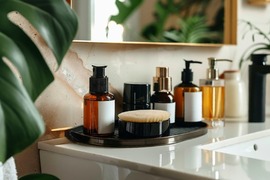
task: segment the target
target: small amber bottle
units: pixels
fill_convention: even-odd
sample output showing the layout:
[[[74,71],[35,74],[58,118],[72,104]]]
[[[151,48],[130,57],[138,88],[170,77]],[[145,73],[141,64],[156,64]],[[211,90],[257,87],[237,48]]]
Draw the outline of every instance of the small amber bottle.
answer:
[[[185,122],[190,122],[201,121],[201,111],[201,104],[199,104],[201,99],[201,94],[199,86],[196,85],[192,83],[193,79],[193,73],[190,68],[190,64],[193,63],[197,63],[201,64],[203,62],[195,61],[191,61],[185,60],[185,68],[182,72],[181,78],[182,82],[174,87],[174,99],[176,103],[176,125],[182,126],[181,125]]]
[[[84,97],[84,111],[83,115],[84,123],[84,133],[88,135],[95,136],[110,136],[114,134],[115,112],[115,99],[113,94],[108,91],[108,79],[105,75],[105,70],[106,66],[93,66],[93,76],[91,76],[89,80],[90,88],[89,92]]]
[[[174,97],[172,93],[171,94],[172,86],[172,79],[173,78],[169,77],[169,71],[168,67],[156,67],[156,75],[157,76],[153,77],[153,82],[154,92],[150,98],[152,109],[163,110],[168,111],[170,114],[170,126],[173,126],[175,122],[175,106]]]

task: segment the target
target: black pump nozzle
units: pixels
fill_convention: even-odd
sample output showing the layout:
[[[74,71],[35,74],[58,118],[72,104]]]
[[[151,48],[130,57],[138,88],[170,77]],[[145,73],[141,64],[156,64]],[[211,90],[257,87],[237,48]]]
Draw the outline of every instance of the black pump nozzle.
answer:
[[[203,63],[199,61],[187,60],[184,59],[185,63],[186,69],[190,69],[190,64],[193,63],[197,63],[201,64]]]
[[[98,78],[104,78],[105,76],[105,68],[108,66],[96,66],[92,65],[93,69],[93,77]]]
[[[203,63],[199,61],[187,60],[184,59],[185,63],[185,67],[187,67],[182,71],[182,75],[181,80],[184,82],[192,82],[193,80],[193,73],[190,68],[190,64],[192,63],[196,63],[201,64]]]
[[[105,77],[105,68],[108,66],[96,66],[92,65],[93,69],[93,74],[90,78],[90,93],[107,93],[108,91],[108,79],[106,75]]]

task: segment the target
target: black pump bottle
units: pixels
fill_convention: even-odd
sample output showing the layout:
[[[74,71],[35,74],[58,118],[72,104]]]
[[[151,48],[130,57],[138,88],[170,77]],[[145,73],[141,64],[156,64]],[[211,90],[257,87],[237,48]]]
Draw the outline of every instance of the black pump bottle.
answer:
[[[248,108],[249,106],[248,114],[248,118],[249,122],[264,122],[265,120],[265,109],[266,81],[266,76],[270,71],[270,65],[266,65],[266,61],[269,54],[252,54],[251,57],[252,64],[250,65],[249,66],[249,99]]]
[[[188,121],[185,118],[185,99],[184,94],[187,93],[192,93],[200,92],[200,87],[192,83],[193,79],[193,73],[191,69],[190,68],[190,64],[195,63],[201,64],[203,62],[190,60],[185,60],[185,69],[183,69],[181,76],[181,78],[182,82],[174,87],[174,99],[176,103],[176,115],[175,124],[181,126],[184,122]]]

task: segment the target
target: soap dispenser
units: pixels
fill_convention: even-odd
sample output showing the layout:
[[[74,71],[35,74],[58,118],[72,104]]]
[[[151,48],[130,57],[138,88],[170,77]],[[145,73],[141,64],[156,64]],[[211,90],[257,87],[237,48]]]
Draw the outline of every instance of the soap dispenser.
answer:
[[[264,122],[265,120],[265,103],[266,97],[265,99],[266,91],[266,75],[270,73],[270,65],[266,65],[267,57],[270,54],[252,54],[251,57],[252,64],[250,65],[249,66],[249,99],[248,108],[249,106],[248,114],[248,118],[249,122]]]
[[[105,69],[107,66],[93,66],[93,75],[89,79],[89,87],[90,85],[89,92],[84,97],[84,103],[83,118],[84,122],[83,126],[83,130],[85,134],[93,136],[110,136],[114,134],[115,112],[115,98],[113,94],[108,91],[108,78],[105,74]]]
[[[202,92],[202,99],[203,103],[202,107],[203,111],[203,118],[205,122],[210,126],[208,127],[222,127],[226,124],[224,123],[225,101],[225,96],[224,81],[223,79],[219,79],[219,71],[216,67],[216,63],[218,62],[225,61],[232,62],[232,60],[224,59],[218,59],[211,57],[209,59],[208,57],[209,67],[207,70],[207,79],[200,79],[200,85]]]
[[[156,75],[157,76],[153,77],[153,82],[154,92],[151,96],[150,98],[151,106],[152,109],[163,110],[168,111],[170,114],[170,126],[173,126],[175,122],[175,106],[174,97],[172,93],[171,94],[172,88],[172,79],[169,75],[169,68],[167,67],[156,67]]]
[[[196,85],[192,83],[193,79],[193,73],[191,69],[190,68],[190,64],[194,63],[198,63],[200,64],[203,62],[188,60],[184,60],[185,62],[185,68],[182,72],[182,74],[181,78],[182,82],[174,87],[174,99],[176,103],[176,125],[180,125],[184,123],[185,122],[192,122],[201,121],[202,119],[202,109],[201,111],[202,103],[202,95],[199,86]]]

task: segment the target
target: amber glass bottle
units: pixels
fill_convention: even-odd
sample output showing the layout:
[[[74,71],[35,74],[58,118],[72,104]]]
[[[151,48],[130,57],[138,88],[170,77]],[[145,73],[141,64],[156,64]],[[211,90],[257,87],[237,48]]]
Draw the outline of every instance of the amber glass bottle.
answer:
[[[186,68],[182,71],[182,75],[181,78],[182,82],[174,87],[174,99],[176,103],[176,125],[181,125],[185,122],[189,122],[200,121],[202,120],[201,115],[201,94],[199,86],[196,85],[192,83],[193,79],[193,73],[190,68],[190,64],[193,63],[202,63],[198,61],[189,61],[185,60],[185,64]],[[189,109],[185,108],[185,105],[189,107]],[[187,112],[185,115],[185,111]],[[187,116],[187,118],[184,117]],[[187,98],[190,97],[192,98]]]
[[[184,93],[187,92],[199,92],[201,91],[199,87],[191,83],[186,83],[188,84],[178,84],[174,89],[174,97],[176,104],[176,124],[181,124],[181,122],[184,122],[184,102],[185,104],[184,97]]]
[[[108,79],[105,75],[105,70],[106,66],[93,66],[93,76],[90,77],[90,88],[89,92],[84,97],[84,109],[83,113],[84,125],[84,133],[89,135],[96,136],[109,136],[113,135],[114,131],[115,115],[115,99],[113,94],[108,91]]]

